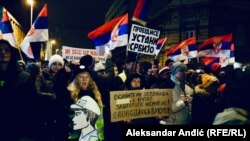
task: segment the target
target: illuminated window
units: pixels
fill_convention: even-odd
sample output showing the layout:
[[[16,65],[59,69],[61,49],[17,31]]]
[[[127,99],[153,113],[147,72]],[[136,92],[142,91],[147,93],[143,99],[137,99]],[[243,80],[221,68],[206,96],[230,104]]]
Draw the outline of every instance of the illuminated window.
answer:
[[[182,32],[182,40],[190,38],[195,36],[196,35],[195,30],[188,30],[190,31],[186,31]]]

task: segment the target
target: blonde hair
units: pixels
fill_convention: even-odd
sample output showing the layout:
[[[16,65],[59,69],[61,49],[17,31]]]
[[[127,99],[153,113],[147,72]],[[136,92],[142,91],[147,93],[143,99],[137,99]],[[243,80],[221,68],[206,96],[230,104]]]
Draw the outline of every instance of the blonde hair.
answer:
[[[69,90],[71,97],[74,101],[75,102],[79,99],[78,95],[79,95],[81,89],[80,88],[79,77],[81,73],[79,73],[69,85],[67,88]],[[81,72],[84,73],[88,74],[89,78],[89,84],[88,89],[91,89],[93,94],[94,94],[95,99],[96,99],[99,106],[102,107],[104,106],[101,98],[101,94],[95,82],[92,78],[90,74],[87,72]]]

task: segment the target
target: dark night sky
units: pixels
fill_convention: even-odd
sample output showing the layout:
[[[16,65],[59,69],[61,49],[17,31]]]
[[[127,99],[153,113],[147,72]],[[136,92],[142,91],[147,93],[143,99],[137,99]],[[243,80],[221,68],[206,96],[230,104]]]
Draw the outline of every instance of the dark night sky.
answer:
[[[112,4],[116,0],[53,0],[35,0],[33,15],[33,22],[37,16],[46,2],[48,5],[48,11],[49,33],[49,39],[56,39],[57,44],[52,47],[60,48],[63,45],[82,48],[93,48],[94,50],[94,45],[90,39],[88,39],[87,34],[96,28],[104,24],[105,19],[105,15]],[[27,3],[27,0],[0,0],[0,4],[7,8],[7,9],[19,22],[23,28],[26,34],[30,27],[30,7]],[[151,10],[151,14],[158,10],[168,2],[168,0],[156,0],[152,1]],[[135,9],[136,1],[134,0],[127,0],[129,3],[129,9],[133,12],[134,7]]]
[[[48,3],[48,9],[49,31],[49,38],[57,40],[59,44],[55,45],[57,47],[64,45],[76,47],[87,48],[94,48],[93,43],[87,37],[88,32],[103,24],[105,20],[105,15],[109,8],[115,0],[70,0],[72,1],[66,0],[35,0],[34,10],[33,17],[33,22],[37,16],[45,3]],[[19,21],[24,30],[26,34],[29,29],[30,25],[30,6],[26,2],[26,0],[1,0],[0,4],[7,8],[14,17]]]

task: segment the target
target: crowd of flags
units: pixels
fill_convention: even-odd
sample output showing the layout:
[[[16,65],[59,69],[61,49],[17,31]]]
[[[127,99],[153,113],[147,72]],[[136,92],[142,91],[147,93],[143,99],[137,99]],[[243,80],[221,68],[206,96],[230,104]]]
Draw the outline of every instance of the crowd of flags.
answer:
[[[41,45],[42,42],[46,42],[49,40],[48,31],[48,15],[47,4],[45,4],[40,12],[38,16],[35,20],[32,26],[29,31],[20,45],[20,49],[21,49],[23,53],[25,53],[28,58],[35,59],[33,52],[37,49],[41,50],[40,49]],[[3,8],[3,13],[2,17],[3,17],[0,24],[0,30],[1,38],[2,38],[8,41],[14,47],[19,48],[16,43],[13,33],[13,29],[11,25],[7,10]],[[35,46],[39,45],[39,47],[32,49],[34,50],[31,49],[32,45]]]
[[[200,58],[201,61],[207,66],[212,69],[215,69],[215,65],[217,68],[218,66],[222,67],[227,65],[231,63],[231,64],[235,62],[234,49],[234,45],[232,41],[232,34],[228,34],[224,35],[212,37],[206,40],[198,46],[196,45],[196,41],[195,37],[190,38],[183,41],[165,53],[165,55],[169,57],[172,60],[176,62],[177,61],[188,61],[188,59],[196,58]]]
[[[206,40],[199,46],[197,46],[196,39],[195,37],[190,38],[183,41],[173,47],[164,54],[166,56],[170,59],[174,61],[181,61],[190,59],[195,58],[201,58],[204,64],[211,67],[216,63],[220,65],[225,65],[226,62],[232,63],[235,62],[234,53],[234,45],[232,41],[233,34],[226,34],[228,35],[223,35],[212,37]],[[99,56],[102,56],[118,47],[123,47],[128,45],[129,23],[129,18],[128,13],[126,13],[107,22],[88,33],[88,38],[93,41],[94,44]],[[48,31],[48,13],[47,4],[45,4],[20,46],[21,50],[30,58],[34,58],[34,51],[31,47],[36,44],[36,45],[49,40]],[[142,25],[146,26],[146,23],[152,0],[137,0],[137,4],[133,14],[132,20]],[[8,40],[12,46],[17,47],[8,15],[8,11],[5,9],[3,11],[3,17],[1,21],[0,28],[0,33],[2,38]],[[157,44],[155,51],[155,58],[157,57],[160,51],[164,45],[167,41],[167,37],[163,37],[158,39]]]

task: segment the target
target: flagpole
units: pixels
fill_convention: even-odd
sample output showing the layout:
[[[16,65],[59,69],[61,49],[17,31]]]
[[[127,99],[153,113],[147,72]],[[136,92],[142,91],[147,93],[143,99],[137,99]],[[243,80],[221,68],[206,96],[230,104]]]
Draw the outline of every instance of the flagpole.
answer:
[[[198,64],[199,62],[199,57],[196,57]]]
[[[126,53],[126,62],[124,63],[127,63],[128,59],[128,51],[129,43],[127,44]]]
[[[157,56],[156,54],[154,59],[156,59],[158,55]]]
[[[19,54],[22,61],[23,60],[24,62],[23,56],[22,56],[20,47],[19,45],[18,50]]]
[[[140,54],[141,53],[137,53],[136,60],[135,64],[134,65],[133,71],[136,72],[137,65],[139,60]]]

